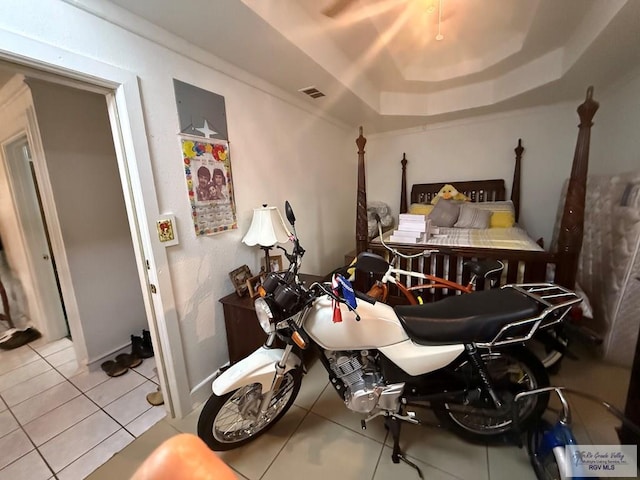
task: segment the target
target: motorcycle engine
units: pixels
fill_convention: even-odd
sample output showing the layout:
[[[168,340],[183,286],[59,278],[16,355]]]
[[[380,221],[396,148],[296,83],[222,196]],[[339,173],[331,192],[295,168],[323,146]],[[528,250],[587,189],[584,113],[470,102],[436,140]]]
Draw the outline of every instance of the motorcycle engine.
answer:
[[[386,385],[374,358],[367,349],[359,352],[333,351],[326,351],[325,354],[335,375],[345,384],[346,390],[344,397],[347,408],[360,413],[370,413],[377,407],[384,410],[398,411],[399,403],[399,398],[402,393],[404,384]]]

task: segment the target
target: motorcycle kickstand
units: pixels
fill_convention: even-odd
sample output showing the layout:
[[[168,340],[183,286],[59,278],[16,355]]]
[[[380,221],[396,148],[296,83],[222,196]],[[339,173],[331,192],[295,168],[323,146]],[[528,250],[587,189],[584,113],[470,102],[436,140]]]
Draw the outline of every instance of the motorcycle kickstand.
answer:
[[[385,426],[391,434],[393,439],[393,443],[392,462],[396,464],[402,461],[408,465],[416,469],[419,477],[422,480],[424,479],[423,475],[419,467],[415,464],[407,459],[401,451],[399,444],[400,429],[401,425],[400,420],[393,416],[386,416],[384,420]]]

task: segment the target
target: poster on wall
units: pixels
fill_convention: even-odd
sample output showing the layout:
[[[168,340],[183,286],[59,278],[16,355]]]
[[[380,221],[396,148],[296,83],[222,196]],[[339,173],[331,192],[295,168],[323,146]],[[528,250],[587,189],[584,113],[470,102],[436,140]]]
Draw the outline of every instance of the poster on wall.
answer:
[[[237,228],[229,152],[228,142],[219,140],[198,140],[182,137],[182,144],[185,175],[187,183],[192,210],[192,214],[196,235],[210,235]]]
[[[204,235],[212,235],[237,228],[236,213],[228,138],[224,97],[219,95],[174,79],[174,86],[180,126],[180,138],[184,169],[195,232],[197,236]]]

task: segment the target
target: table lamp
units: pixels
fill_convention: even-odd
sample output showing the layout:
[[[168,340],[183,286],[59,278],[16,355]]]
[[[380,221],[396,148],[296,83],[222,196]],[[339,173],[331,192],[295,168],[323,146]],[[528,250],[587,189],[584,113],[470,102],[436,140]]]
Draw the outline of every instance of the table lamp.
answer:
[[[267,273],[271,270],[270,265],[269,250],[277,243],[287,243],[292,233],[288,230],[280,213],[276,207],[263,204],[262,207],[254,208],[252,221],[249,229],[242,240],[242,242],[249,246],[259,245],[265,252],[265,269]]]

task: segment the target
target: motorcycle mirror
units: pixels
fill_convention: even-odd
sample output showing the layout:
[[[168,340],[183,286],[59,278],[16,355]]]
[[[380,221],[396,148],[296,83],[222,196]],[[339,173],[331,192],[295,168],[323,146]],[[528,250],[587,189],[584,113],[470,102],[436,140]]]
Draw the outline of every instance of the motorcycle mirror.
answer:
[[[294,226],[295,222],[295,216],[292,208],[289,202],[285,200],[285,213],[288,220],[291,225]]]

